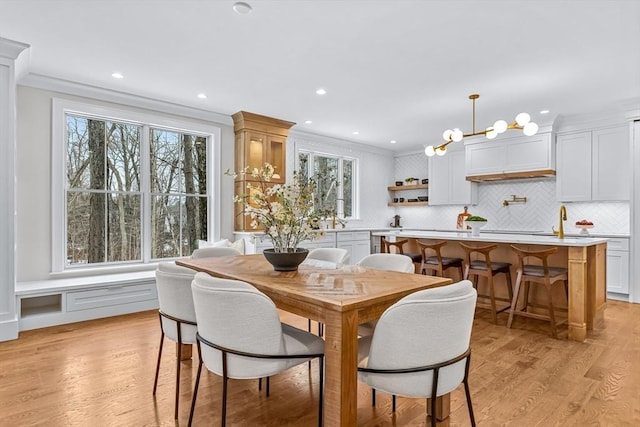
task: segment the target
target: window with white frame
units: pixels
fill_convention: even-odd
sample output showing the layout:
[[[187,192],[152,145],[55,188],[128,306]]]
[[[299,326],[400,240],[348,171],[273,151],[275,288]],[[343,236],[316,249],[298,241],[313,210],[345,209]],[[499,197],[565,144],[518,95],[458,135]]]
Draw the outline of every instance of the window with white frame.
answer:
[[[181,123],[124,111],[116,111],[93,106],[74,105],[75,108],[65,108],[66,101],[59,101],[54,109],[54,123],[59,120],[63,122],[54,133],[54,150],[65,154],[54,156],[54,187],[53,196],[58,212],[53,212],[59,223],[54,225],[54,272],[76,267],[100,267],[117,264],[145,263],[188,255],[197,247],[199,240],[207,240],[215,213],[211,208],[212,161],[214,140],[219,138],[219,128],[207,128],[195,123]]]
[[[304,179],[314,178],[316,182],[316,193],[314,198],[315,210],[327,217],[334,215],[341,218],[357,218],[356,193],[356,159],[302,150],[298,154],[298,171]]]

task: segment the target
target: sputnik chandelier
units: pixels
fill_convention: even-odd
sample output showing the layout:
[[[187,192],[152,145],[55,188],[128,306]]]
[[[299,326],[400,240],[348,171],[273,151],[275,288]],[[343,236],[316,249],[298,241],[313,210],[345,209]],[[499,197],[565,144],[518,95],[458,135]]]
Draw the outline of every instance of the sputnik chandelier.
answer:
[[[530,121],[530,115],[525,112],[519,113],[516,117],[514,122],[510,124],[503,120],[497,120],[492,126],[480,131],[476,131],[475,114],[475,101],[479,98],[480,94],[471,94],[468,98],[472,100],[473,106],[473,120],[471,133],[464,133],[458,128],[445,130],[442,136],[446,142],[436,146],[430,145],[425,148],[425,154],[430,157],[436,155],[443,156],[446,152],[446,147],[453,142],[458,142],[467,137],[481,135],[485,135],[487,139],[494,139],[497,135],[505,132],[509,129],[518,129],[523,131],[524,135],[529,136],[535,135],[539,128],[537,124]]]

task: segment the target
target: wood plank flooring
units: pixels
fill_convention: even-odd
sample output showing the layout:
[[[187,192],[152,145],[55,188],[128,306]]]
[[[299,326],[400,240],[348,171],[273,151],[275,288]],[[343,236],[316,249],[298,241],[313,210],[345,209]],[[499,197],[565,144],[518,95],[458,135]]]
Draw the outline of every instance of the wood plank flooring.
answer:
[[[159,339],[158,313],[153,311],[25,332],[15,341],[0,343],[0,426],[157,426],[186,425],[197,363],[191,360],[183,362],[179,421],[173,419],[175,370],[173,342],[166,341],[157,394],[152,396],[153,379]],[[546,322],[517,318],[512,329],[506,329],[506,313],[499,315],[499,325],[494,325],[487,310],[477,309],[472,339],[472,359],[470,383],[477,424],[483,426],[640,426],[640,306],[610,300],[605,315],[605,327],[592,332],[585,344],[550,338]],[[258,390],[257,381],[230,381],[228,426],[312,426],[316,424],[318,381],[317,361],[309,372],[306,364],[272,378],[270,398]],[[419,426],[428,424],[424,399],[399,398],[397,412],[392,415],[390,397],[380,393],[376,409],[370,405],[370,389],[359,384],[358,426]],[[213,373],[202,375],[194,426],[219,425],[221,381]],[[450,426],[469,425],[464,393],[461,387],[452,394]],[[306,329],[306,320],[281,312],[284,321]]]

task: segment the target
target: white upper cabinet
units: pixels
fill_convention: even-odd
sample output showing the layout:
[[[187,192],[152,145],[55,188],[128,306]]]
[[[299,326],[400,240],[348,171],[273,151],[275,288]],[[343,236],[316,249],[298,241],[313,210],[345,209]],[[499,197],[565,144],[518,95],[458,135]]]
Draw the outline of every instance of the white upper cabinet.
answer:
[[[629,132],[626,126],[609,129],[597,130],[592,132],[592,200],[610,201],[630,199],[630,184],[631,178],[630,169],[630,149]]]
[[[542,133],[532,136],[521,136],[489,141],[483,138],[479,138],[465,142],[466,162],[465,167],[467,180],[478,181],[505,178],[516,178],[553,175],[555,170],[555,148],[551,132]]]
[[[454,148],[452,143],[448,148],[447,153],[443,156],[434,156],[429,158],[429,205],[452,205],[477,204],[477,184],[466,181],[465,166],[465,151],[461,148]]]
[[[629,200],[630,194],[630,149],[628,127],[624,126],[568,134],[558,135],[557,142],[557,155],[558,161],[556,187],[556,197],[558,201],[622,201]]]

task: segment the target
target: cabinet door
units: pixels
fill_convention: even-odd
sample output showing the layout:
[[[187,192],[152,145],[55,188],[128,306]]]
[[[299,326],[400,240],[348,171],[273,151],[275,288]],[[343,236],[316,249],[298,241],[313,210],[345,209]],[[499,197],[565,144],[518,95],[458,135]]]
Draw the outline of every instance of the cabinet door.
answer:
[[[556,199],[559,201],[587,201],[591,200],[591,164],[592,160],[591,137],[591,132],[583,132],[579,133],[566,135],[559,135],[557,138],[557,162]]]
[[[266,157],[266,135],[261,133],[251,132],[244,132],[244,165],[248,167],[250,171],[256,168],[260,169],[264,164]]]
[[[628,294],[629,288],[629,252],[625,251],[607,250],[606,279],[607,291],[623,294]]]
[[[615,128],[593,131],[592,138],[592,200],[602,201],[629,200],[630,196],[630,146],[628,128],[624,126]]]
[[[429,205],[444,205],[449,203],[450,182],[449,177],[449,165],[448,156],[452,153],[448,153],[443,156],[434,156],[429,159]]]
[[[286,138],[279,136],[267,136],[266,153],[265,160],[274,166],[274,175],[271,182],[280,183],[284,183],[286,176],[286,165],[285,161],[286,157]]]
[[[555,170],[555,152],[552,152],[553,147],[551,143],[551,134],[547,133],[543,133],[534,136],[513,138],[513,139],[503,141],[506,151],[506,163],[503,169],[506,172],[518,172],[540,170]]]
[[[447,154],[449,162],[449,204],[476,204],[475,196],[476,184],[466,180],[465,161],[465,151],[456,151]]]

